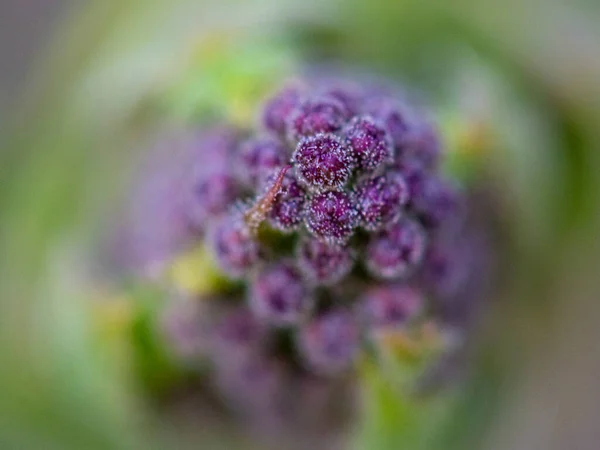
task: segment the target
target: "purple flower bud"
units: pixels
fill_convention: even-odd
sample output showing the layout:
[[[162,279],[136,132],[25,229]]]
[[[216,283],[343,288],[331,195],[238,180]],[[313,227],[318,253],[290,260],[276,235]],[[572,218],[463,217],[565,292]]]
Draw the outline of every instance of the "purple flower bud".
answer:
[[[319,97],[304,100],[289,117],[287,126],[288,134],[288,138],[292,141],[296,141],[307,136],[313,136],[320,133],[330,133],[335,132],[341,129],[345,121],[349,117],[349,113],[341,102],[332,97]]]
[[[277,93],[277,94],[267,101],[264,107],[262,120],[266,129],[279,135],[283,136],[286,131],[286,127],[290,114],[294,112],[300,103],[301,99],[300,89],[296,87],[287,87]]]
[[[396,148],[401,148],[409,131],[412,112],[405,105],[401,105],[386,98],[378,98],[367,102],[365,109],[370,115],[382,124],[386,128],[390,135],[393,143]]]
[[[357,116],[348,124],[344,131],[344,136],[352,150],[357,163],[358,169],[362,171],[373,171],[383,165],[393,161],[393,154],[394,150],[389,136],[385,128],[376,123],[370,116]]]
[[[346,276],[352,268],[354,261],[353,253],[349,248],[336,245],[330,245],[317,239],[307,237],[298,242],[297,253],[298,264],[300,269],[311,283],[326,285],[336,283]]]
[[[269,222],[274,228],[284,232],[289,232],[297,229],[299,225],[303,220],[305,203],[307,197],[304,189],[292,173],[289,170],[285,175],[281,188],[272,205],[269,215]],[[277,175],[274,174],[266,179],[266,186],[271,186]]]
[[[187,213],[192,226],[196,229],[202,229],[206,226],[206,222],[216,218],[228,211],[231,206],[235,201],[240,192],[236,180],[228,174],[223,172],[217,172],[204,177],[197,181],[191,190],[187,206]]]
[[[462,211],[463,207],[459,193],[449,182],[438,177],[431,176],[425,178],[418,184],[415,195],[412,202],[413,207],[426,227],[435,228],[442,226],[452,227],[460,223],[462,219]]]
[[[296,165],[297,175],[300,181],[314,191],[321,191],[331,189],[340,189],[347,183],[355,166],[355,161],[352,155],[352,151],[340,138],[333,134],[318,134],[318,135],[305,138],[299,142],[293,155],[293,161]]]
[[[236,169],[239,177],[248,185],[253,187],[257,186],[259,181],[268,176],[274,173],[276,169],[284,165],[288,161],[287,149],[285,145],[280,141],[272,137],[266,136],[251,139],[247,141],[241,146],[238,156]]]
[[[245,224],[238,216],[234,214],[226,217],[218,224],[212,232],[210,238],[210,242],[214,255],[219,266],[225,273],[233,277],[240,277],[247,273],[260,259],[260,248],[259,244]]]
[[[363,296],[361,306],[366,321],[371,329],[376,330],[399,327],[404,325],[418,314],[423,305],[423,299],[421,293],[416,289],[403,285],[391,285],[387,286],[370,288]]]
[[[350,312],[343,310],[331,311],[314,319],[300,330],[298,345],[301,355],[311,369],[319,373],[331,375],[350,368],[358,355],[360,343],[360,332],[359,327],[354,317]]]
[[[422,260],[425,251],[426,241],[424,233],[420,225],[414,221],[406,218],[399,221],[371,237],[366,252],[366,263],[369,270],[374,276],[385,279],[406,278]]]
[[[378,230],[398,220],[402,214],[409,195],[408,188],[402,176],[397,172],[388,172],[385,175],[362,179],[355,188],[357,208],[360,214],[361,220],[361,225],[366,229],[372,231]]]
[[[344,244],[352,235],[356,226],[358,225],[359,217],[358,213],[353,204],[353,200],[350,195],[344,192],[331,191],[314,195],[310,200],[307,205],[305,221],[308,231],[320,240],[329,244],[338,245]]]
[[[298,269],[288,262],[283,262],[271,265],[260,271],[252,281],[249,300],[251,308],[257,317],[272,325],[279,326],[288,326],[298,323],[312,307],[312,298],[308,288],[304,282]]]
[[[326,424],[310,408],[328,409],[329,400],[321,402],[330,389],[316,389],[304,404],[302,382],[311,378],[339,388],[339,381],[351,381],[351,377],[325,378],[351,368],[361,350],[363,331],[372,339],[377,332],[412,325],[424,309],[424,294],[432,296],[435,318],[455,322],[471,310],[464,294],[483,288],[472,276],[476,261],[462,238],[473,240],[472,228],[462,217],[463,198],[440,176],[440,136],[421,111],[391,90],[317,78],[312,86],[286,87],[265,103],[262,118],[263,134],[255,134],[240,145],[241,130],[213,127],[199,139],[195,137],[175,162],[171,151],[157,163],[155,185],[146,191],[129,209],[139,217],[130,232],[144,246],[151,244],[150,262],[157,262],[157,276],[177,252],[203,243],[213,254],[216,265],[236,281],[220,285],[227,293],[223,301],[204,302],[208,314],[192,308],[175,310],[163,323],[173,351],[189,363],[202,356],[211,370],[207,373],[220,391],[222,401],[250,427],[297,427]],[[330,400],[339,408],[345,408],[333,395]]]

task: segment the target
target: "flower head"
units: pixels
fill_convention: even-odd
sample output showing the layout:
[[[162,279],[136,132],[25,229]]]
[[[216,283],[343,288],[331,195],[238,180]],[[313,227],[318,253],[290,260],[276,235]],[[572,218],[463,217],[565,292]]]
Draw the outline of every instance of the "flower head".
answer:
[[[358,168],[363,171],[372,171],[393,160],[394,148],[392,144],[391,139],[385,127],[379,124],[369,116],[356,116],[347,126],[344,131],[344,136],[356,159]]]
[[[350,368],[358,355],[360,342],[360,328],[355,318],[350,312],[343,310],[331,311],[314,319],[301,330],[298,336],[298,345],[302,356],[309,367],[318,373],[333,374]]]
[[[305,136],[311,136],[320,133],[327,133],[336,132],[340,130],[348,117],[349,113],[344,104],[332,96],[323,96],[319,97],[307,98],[298,105],[289,116],[287,126],[289,139],[295,141]]]
[[[218,218],[229,210],[229,209],[239,196],[240,190],[237,179],[228,173],[224,172],[216,172],[205,177],[201,177],[193,187],[187,206],[188,215],[190,222],[195,228],[200,229],[204,228],[206,224]]]
[[[303,220],[304,216],[305,205],[307,198],[307,194],[305,189],[299,182],[294,174],[287,172],[282,182],[282,186],[273,203],[269,215],[269,222],[272,227],[283,232],[290,232],[296,230]],[[271,175],[267,180],[266,185],[269,186],[273,183],[276,175]]]
[[[227,274],[234,277],[239,277],[249,272],[260,259],[260,245],[259,243],[243,221],[239,218],[237,214],[231,214],[220,221],[211,234],[209,242],[218,265]]]
[[[404,219],[379,232],[371,237],[366,250],[366,264],[373,276],[384,279],[392,279],[407,278],[420,264],[426,249],[426,237],[423,228],[415,221],[408,219]]]
[[[354,263],[354,256],[351,248],[345,246],[331,245],[318,239],[306,237],[298,243],[296,255],[299,267],[309,281],[319,284],[330,284],[338,282],[351,271]]]
[[[421,292],[417,289],[401,284],[396,285],[387,285],[372,288],[365,292],[361,300],[361,307],[367,323],[370,329],[377,330],[389,328],[395,328],[405,325],[418,314],[423,305],[424,300]]]
[[[375,177],[368,177],[358,182],[355,188],[355,192],[357,208],[360,215],[361,225],[366,229],[370,231],[376,231],[396,221],[401,217],[405,210],[405,206],[409,197],[408,187],[400,173],[391,171],[383,175]]]
[[[349,180],[355,166],[355,160],[352,153],[352,149],[339,136],[332,134],[319,134],[303,138],[298,144],[293,155],[293,159],[300,180],[307,186],[309,190],[318,191],[343,188]]]
[[[270,175],[276,169],[284,165],[289,158],[286,146],[276,138],[265,136],[253,138],[241,145],[238,155],[238,160],[234,163],[238,173],[238,178],[242,180],[248,185],[254,187],[258,184],[261,179]]]
[[[311,293],[308,287],[303,281],[301,274],[294,264],[281,262],[267,267],[260,271],[251,281],[249,303],[256,316],[267,323],[276,326],[286,326],[298,323],[310,309],[312,305]]]
[[[306,226],[310,233],[322,241],[333,244],[343,244],[351,237],[358,223],[359,216],[355,206],[353,196],[344,192],[332,191],[314,195],[307,204],[305,219]]]
[[[195,334],[194,319],[166,337],[184,342],[190,355],[195,351],[196,340],[212,344],[209,358],[215,383],[228,402],[251,416],[277,420],[282,393],[299,391],[308,379],[334,378],[351,372],[355,361],[367,347],[363,338],[381,330],[403,332],[433,318],[445,300],[456,295],[473,274],[472,264],[464,264],[465,241],[446,239],[463,226],[465,203],[462,192],[440,173],[441,140],[430,120],[417,108],[392,93],[329,80],[326,86],[318,83],[284,88],[265,102],[261,111],[262,125],[240,143],[240,132],[213,135],[196,147],[206,149],[204,156],[195,155],[189,163],[190,180],[178,173],[179,211],[198,231],[195,243],[207,246],[223,276],[224,297],[214,294],[220,313],[209,317],[214,326]],[[204,170],[208,150],[219,150],[219,163]],[[380,345],[375,339],[367,339],[368,345]]]

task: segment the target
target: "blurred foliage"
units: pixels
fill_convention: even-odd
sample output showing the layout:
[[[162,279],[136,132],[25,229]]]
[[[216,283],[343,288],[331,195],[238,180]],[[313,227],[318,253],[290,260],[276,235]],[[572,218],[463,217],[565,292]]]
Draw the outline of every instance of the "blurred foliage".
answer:
[[[516,382],[517,368],[532,365],[549,328],[568,339],[568,330],[560,334],[555,316],[573,293],[570,306],[597,315],[585,302],[591,290],[572,293],[568,277],[575,271],[578,286],[583,289],[597,264],[599,178],[600,60],[595,22],[569,5],[551,1],[471,1],[443,2],[393,1],[301,2],[268,1],[93,2],[66,20],[20,111],[15,114],[14,130],[0,156],[0,209],[3,213],[0,231],[0,448],[87,449],[169,447],[167,443],[139,430],[152,422],[136,399],[139,388],[132,378],[132,365],[146,374],[169,374],[171,370],[151,332],[148,292],[134,292],[143,300],[111,299],[112,286],[90,292],[93,277],[87,265],[116,194],[126,178],[133,155],[124,153],[156,124],[155,117],[166,112],[170,120],[192,120],[205,115],[228,116],[241,123],[251,120],[252,104],[301,61],[330,61],[369,69],[405,80],[428,94],[428,102],[435,104],[452,153],[448,168],[465,179],[481,176],[497,188],[508,237],[511,270],[496,294],[501,299],[481,341],[481,359],[461,392],[453,391],[439,399],[410,400],[397,393],[390,379],[366,366],[364,373],[362,426],[357,430],[356,448],[481,448],[489,423]],[[188,272],[192,258],[175,264],[172,275],[192,290],[203,288]],[[146,379],[147,384],[162,383],[160,379]]]
[[[165,93],[167,113],[177,120],[187,122],[197,120],[203,116],[216,114],[223,119],[244,126],[257,119],[254,115],[257,104],[276,86],[293,73],[294,64],[290,54],[285,52],[284,42],[269,40],[253,42],[232,32],[212,35],[199,43],[190,56],[189,65],[182,70],[182,80],[176,80],[170,90]]]

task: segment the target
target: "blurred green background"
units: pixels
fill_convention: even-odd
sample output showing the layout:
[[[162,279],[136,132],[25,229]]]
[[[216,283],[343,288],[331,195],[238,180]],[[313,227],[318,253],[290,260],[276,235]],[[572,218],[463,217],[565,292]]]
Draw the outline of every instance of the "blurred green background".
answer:
[[[194,433],[180,433],[178,426],[153,415],[147,408],[131,369],[138,344],[130,327],[143,307],[122,298],[120,292],[96,279],[94,263],[100,236],[115,213],[114,205],[126,185],[134,160],[155,130],[166,124],[190,123],[212,114],[244,123],[252,119],[253,106],[273,83],[307,64],[328,63],[384,75],[426,92],[453,151],[452,166],[461,177],[481,177],[494,189],[502,219],[506,265],[501,271],[492,306],[480,328],[474,368],[467,380],[435,404],[408,404],[375,373],[364,376],[364,407],[349,446],[359,449],[425,448],[462,449],[597,449],[600,441],[600,349],[600,279],[600,179],[600,14],[596,2],[547,0],[426,2],[413,0],[333,1],[91,1],[77,7],[58,2],[56,14],[46,2],[26,1],[3,4],[2,79],[0,182],[0,449],[233,448],[218,428],[197,423]],[[19,16],[27,26],[17,27]]]

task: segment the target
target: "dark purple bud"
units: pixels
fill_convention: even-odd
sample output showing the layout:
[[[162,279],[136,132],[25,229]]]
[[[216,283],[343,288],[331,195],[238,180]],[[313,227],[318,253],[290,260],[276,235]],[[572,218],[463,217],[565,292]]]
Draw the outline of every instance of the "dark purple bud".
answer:
[[[372,231],[378,230],[398,220],[402,215],[409,196],[408,188],[402,176],[397,172],[389,172],[381,176],[366,178],[358,182],[355,191],[357,208],[360,214],[361,220],[361,225],[366,229]]]
[[[422,260],[425,251],[426,241],[424,231],[418,223],[406,218],[395,223],[389,227],[372,236],[367,247],[366,256],[367,269],[376,277],[387,279],[404,278],[410,274]]]
[[[352,150],[357,163],[358,169],[362,171],[373,171],[383,165],[393,161],[393,155],[394,151],[391,139],[385,128],[378,124],[369,116],[357,116],[348,124],[344,131],[344,136]]]
[[[327,285],[335,283],[339,281],[349,273],[352,268],[354,261],[353,253],[349,248],[336,245],[331,245],[314,238],[307,237],[298,242],[297,253],[298,266],[311,283]]]
[[[303,327],[300,331],[298,344],[299,350],[308,367],[317,373],[328,374],[334,374],[350,368],[359,354],[360,346],[360,332],[359,327],[354,317],[350,312],[343,310],[331,311],[314,319]]]
[[[258,273],[252,281],[249,294],[249,303],[255,315],[269,324],[277,326],[287,326],[297,324],[312,307],[312,298],[310,292],[297,268],[287,261],[268,266]]]
[[[251,139],[242,144],[238,155],[237,164],[235,168],[240,179],[244,181],[248,186],[256,187],[261,180],[275,172],[279,168],[285,164],[289,158],[287,154],[287,148],[282,142],[275,138],[266,136]]]
[[[392,139],[393,144],[397,149],[402,147],[410,127],[412,113],[407,106],[401,105],[386,98],[380,98],[367,102],[366,112],[382,124],[386,128]]]
[[[332,97],[327,97],[323,96],[304,100],[295,110],[290,116],[287,125],[288,133],[288,137],[293,143],[307,136],[313,136],[320,133],[331,133],[340,130],[349,116],[349,113],[341,102]]]
[[[208,221],[216,218],[227,212],[235,201],[240,191],[236,180],[229,174],[222,172],[218,172],[205,176],[198,180],[192,188],[187,206],[187,213],[192,226],[196,229],[203,229]]]
[[[297,229],[303,219],[304,213],[305,203],[307,196],[304,188],[297,180],[291,171],[288,171],[283,179],[282,185],[272,205],[268,218],[272,227],[284,232],[289,232]],[[270,186],[275,178],[275,174],[266,179],[266,186]]]
[[[353,204],[353,200],[351,196],[345,192],[332,191],[314,195],[308,202],[306,210],[305,222],[309,232],[320,240],[333,245],[339,245],[343,244],[352,236],[359,220],[358,212]]]
[[[225,273],[233,277],[240,277],[244,275],[257,263],[260,258],[260,247],[254,236],[243,221],[235,214],[231,214],[223,219],[215,228],[212,232],[210,238],[210,242],[214,255],[219,266]]]
[[[301,100],[300,88],[290,86],[278,92],[277,94],[267,101],[264,107],[262,120],[266,129],[282,136],[285,135],[287,123],[291,113],[295,111]]]
[[[451,183],[438,177],[431,176],[425,178],[418,184],[412,204],[419,217],[426,227],[439,228],[440,226],[449,227],[455,226],[461,222],[463,210],[462,200],[459,193]]]
[[[382,329],[399,327],[404,325],[416,316],[422,308],[423,304],[423,298],[421,292],[411,287],[400,285],[392,285],[388,286],[370,288],[363,296],[361,305],[363,314],[369,327],[375,331]]]
[[[296,166],[297,175],[300,181],[314,191],[321,191],[331,189],[340,189],[347,183],[355,166],[355,161],[352,155],[352,150],[340,138],[333,134],[320,134],[300,140],[293,155],[293,160]]]
[[[293,167],[290,165],[286,165],[278,170],[276,174],[269,180],[265,192],[256,199],[252,205],[248,207],[244,213],[244,221],[248,228],[253,234],[257,233],[260,226],[270,213],[283,184],[286,173]]]

